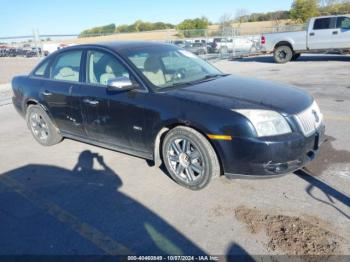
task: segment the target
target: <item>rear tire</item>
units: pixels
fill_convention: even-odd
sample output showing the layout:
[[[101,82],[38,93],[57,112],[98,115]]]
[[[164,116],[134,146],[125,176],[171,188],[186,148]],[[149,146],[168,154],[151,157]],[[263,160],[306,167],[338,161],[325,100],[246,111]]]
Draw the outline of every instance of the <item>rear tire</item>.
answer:
[[[40,106],[36,105],[30,105],[27,109],[26,117],[27,125],[33,136],[37,142],[44,146],[49,146],[54,145],[58,143],[63,139],[57,128],[55,127],[50,118],[47,114]]]
[[[274,61],[281,64],[286,63],[292,60],[293,56],[293,51],[291,47],[286,45],[282,45],[277,47],[274,52]]]
[[[189,127],[179,126],[169,131],[163,142],[162,153],[164,163],[171,177],[179,184],[192,190],[200,190],[207,186],[212,178],[220,176],[221,170],[218,158],[213,148],[207,139],[207,138],[197,131]]]

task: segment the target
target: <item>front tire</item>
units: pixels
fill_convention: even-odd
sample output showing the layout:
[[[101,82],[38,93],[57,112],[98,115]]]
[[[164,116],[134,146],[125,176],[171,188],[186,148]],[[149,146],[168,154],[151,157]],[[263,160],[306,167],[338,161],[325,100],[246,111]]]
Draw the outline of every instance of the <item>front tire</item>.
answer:
[[[286,63],[291,61],[293,57],[293,51],[291,47],[286,45],[282,45],[282,46],[277,47],[274,52],[274,61],[277,63],[281,64]]]
[[[49,146],[54,145],[58,143],[62,140],[62,136],[60,134],[58,129],[56,128],[47,114],[40,106],[36,105],[30,105],[27,109],[26,117],[27,125],[36,141],[40,143],[41,145],[45,146]]]
[[[163,160],[168,171],[172,178],[179,184],[192,190],[200,190],[207,186],[212,178],[220,176],[221,171],[219,162],[216,154],[213,148],[205,136],[193,129],[188,127],[179,126],[171,130],[166,136],[163,142],[162,152]]]

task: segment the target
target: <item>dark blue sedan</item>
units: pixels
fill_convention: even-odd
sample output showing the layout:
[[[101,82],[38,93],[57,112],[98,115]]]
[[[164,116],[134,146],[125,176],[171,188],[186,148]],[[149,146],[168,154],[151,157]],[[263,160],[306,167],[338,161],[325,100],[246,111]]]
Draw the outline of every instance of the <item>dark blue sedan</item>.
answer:
[[[18,76],[13,79],[13,104],[26,121],[35,139],[41,144],[47,146],[53,145],[65,138],[69,138],[127,153],[150,160],[157,164],[163,162],[172,178],[180,184],[194,190],[203,188],[215,177],[225,174],[266,177],[288,173],[300,168],[315,157],[324,134],[323,117],[316,102],[308,93],[291,87],[224,74],[214,67],[186,50],[167,44],[144,42],[113,42],[111,43],[73,46],[57,51],[46,58],[27,76]]]

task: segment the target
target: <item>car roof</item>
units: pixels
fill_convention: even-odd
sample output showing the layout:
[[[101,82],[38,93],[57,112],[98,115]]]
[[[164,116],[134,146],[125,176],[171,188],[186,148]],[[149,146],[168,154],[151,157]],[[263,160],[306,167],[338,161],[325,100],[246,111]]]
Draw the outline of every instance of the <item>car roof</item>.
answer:
[[[342,14],[338,15],[327,15],[323,16],[313,17],[315,19],[326,18],[330,18],[345,17],[343,16],[347,17],[350,16],[350,14]]]
[[[126,49],[144,47],[148,47],[152,46],[157,47],[157,46],[161,47],[168,46],[174,46],[169,44],[160,42],[142,41],[113,41],[109,42],[101,42],[88,44],[74,45],[75,46],[66,47],[60,50],[62,50],[73,49],[79,47],[102,47],[106,48],[111,49],[118,52]]]

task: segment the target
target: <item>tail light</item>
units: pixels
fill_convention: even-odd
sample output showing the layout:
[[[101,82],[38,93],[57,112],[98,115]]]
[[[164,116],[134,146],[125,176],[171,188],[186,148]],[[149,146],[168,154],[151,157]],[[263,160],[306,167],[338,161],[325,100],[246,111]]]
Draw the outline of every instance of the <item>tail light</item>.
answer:
[[[261,43],[262,45],[266,44],[266,40],[265,36],[261,36]]]

